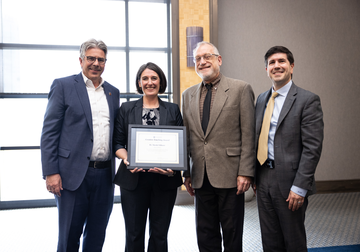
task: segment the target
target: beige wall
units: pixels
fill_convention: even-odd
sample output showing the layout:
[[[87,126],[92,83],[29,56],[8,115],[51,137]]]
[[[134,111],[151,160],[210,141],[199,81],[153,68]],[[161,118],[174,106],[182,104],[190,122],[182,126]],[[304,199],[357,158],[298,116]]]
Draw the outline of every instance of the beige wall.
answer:
[[[270,88],[271,83],[266,74],[263,59],[264,54],[273,45],[283,45],[287,47],[293,52],[295,60],[294,74],[293,79],[296,84],[319,95],[321,99],[324,114],[325,130],[325,136],[322,156],[316,174],[317,181],[333,180],[360,179],[360,135],[359,131],[360,87],[360,0],[304,0],[300,1],[278,0],[218,0],[218,47],[223,59],[222,71],[226,76],[245,80],[252,85],[256,97],[262,92]]]
[[[187,67],[187,60],[186,31],[186,27],[193,26],[198,26],[203,27],[203,36],[205,41],[209,41],[209,0],[179,0],[179,39],[180,61],[180,96],[184,90],[193,85],[198,83],[202,80],[195,72],[194,67]]]

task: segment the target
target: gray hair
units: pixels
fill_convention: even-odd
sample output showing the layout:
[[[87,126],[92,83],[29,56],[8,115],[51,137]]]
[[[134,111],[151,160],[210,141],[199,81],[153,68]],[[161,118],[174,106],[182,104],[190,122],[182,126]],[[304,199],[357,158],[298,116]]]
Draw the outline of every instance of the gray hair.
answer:
[[[83,43],[80,48],[80,58],[83,59],[85,58],[85,52],[89,49],[94,48],[98,48],[105,52],[105,58],[108,50],[106,44],[102,41],[100,40],[98,41],[94,39],[89,39],[89,40]]]
[[[217,48],[212,43],[204,41],[200,41],[202,42],[198,42],[194,50],[193,51],[193,55],[195,58],[195,55],[200,46],[204,45],[208,45],[212,46],[214,50],[214,54],[216,54],[220,55],[220,54]]]

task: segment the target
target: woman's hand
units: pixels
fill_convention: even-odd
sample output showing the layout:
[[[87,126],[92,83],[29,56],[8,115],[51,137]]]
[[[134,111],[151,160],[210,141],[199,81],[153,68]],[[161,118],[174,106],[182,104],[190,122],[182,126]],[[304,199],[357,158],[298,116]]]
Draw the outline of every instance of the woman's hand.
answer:
[[[137,167],[133,169],[128,170],[132,173],[144,172],[146,171],[142,168],[139,168]],[[130,163],[128,162],[127,157],[123,159],[124,164],[127,166],[129,166]]]
[[[165,175],[170,176],[168,177],[174,176],[175,172],[168,168],[166,170],[155,167],[150,169],[149,168],[148,172],[156,173],[158,174]]]
[[[139,168],[137,167],[135,168],[130,170],[131,173],[146,172],[143,168]]]

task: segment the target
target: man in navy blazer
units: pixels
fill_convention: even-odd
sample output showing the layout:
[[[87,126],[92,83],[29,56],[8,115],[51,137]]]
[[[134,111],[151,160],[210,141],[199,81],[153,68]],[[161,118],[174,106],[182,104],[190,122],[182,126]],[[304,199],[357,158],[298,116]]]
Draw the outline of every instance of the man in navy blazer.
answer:
[[[114,187],[112,183],[115,172],[115,158],[112,143],[114,122],[119,105],[119,90],[103,80],[101,76],[105,67],[107,47],[102,41],[91,39],[82,44],[80,50],[80,64],[83,70],[80,74],[54,80],[49,93],[41,138],[41,155],[43,175],[46,180],[46,186],[48,191],[54,194],[58,208],[59,222],[58,252],[79,251],[79,241],[83,232],[83,251],[101,251],[104,242],[106,227],[113,207]]]
[[[256,149],[257,153],[256,180],[256,190],[263,247],[264,251],[288,252],[307,251],[306,235],[304,223],[305,219],[305,213],[308,203],[308,196],[315,193],[315,183],[314,174],[321,155],[323,138],[323,115],[319,96],[301,88],[295,85],[292,79],[294,64],[294,57],[288,49],[282,46],[276,46],[269,49],[265,55],[266,71],[273,84],[271,89],[259,95],[256,104]],[[270,123],[269,131],[265,131],[266,125],[265,121],[266,111],[270,106],[272,97],[274,95],[274,109],[269,113]]]

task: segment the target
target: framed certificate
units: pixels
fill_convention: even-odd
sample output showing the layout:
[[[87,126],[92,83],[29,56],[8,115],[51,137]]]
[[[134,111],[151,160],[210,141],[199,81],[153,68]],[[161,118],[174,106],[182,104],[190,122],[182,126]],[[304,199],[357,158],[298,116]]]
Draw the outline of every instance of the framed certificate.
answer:
[[[187,161],[186,126],[164,126],[142,125],[136,125],[130,124],[128,131],[128,163],[129,161],[128,169],[140,168],[147,169],[155,167],[164,169],[181,170],[187,170]]]

